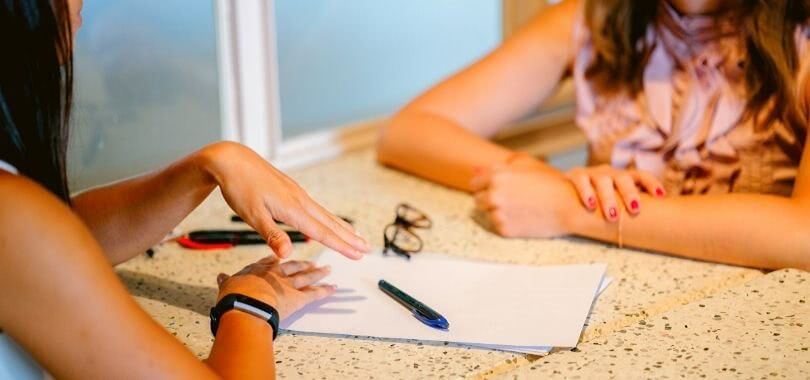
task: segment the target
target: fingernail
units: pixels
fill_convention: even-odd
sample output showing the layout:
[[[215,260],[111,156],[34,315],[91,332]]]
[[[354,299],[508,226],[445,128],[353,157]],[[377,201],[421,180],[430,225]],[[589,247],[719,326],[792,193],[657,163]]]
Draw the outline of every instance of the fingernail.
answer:
[[[655,189],[657,190],[655,191],[657,196],[662,197],[666,194],[665,193],[663,189],[659,187],[659,188]]]
[[[588,198],[587,202],[590,209],[595,209],[596,207],[596,201],[594,197],[592,196]]]
[[[330,266],[332,265],[327,265],[323,267],[323,271],[324,270],[328,272],[331,272],[332,267]]]
[[[639,202],[636,200],[632,200],[630,205],[632,210],[637,211],[639,208]]]
[[[617,217],[618,213],[616,208],[614,207],[610,207],[609,210],[609,216],[611,219],[615,219]]]

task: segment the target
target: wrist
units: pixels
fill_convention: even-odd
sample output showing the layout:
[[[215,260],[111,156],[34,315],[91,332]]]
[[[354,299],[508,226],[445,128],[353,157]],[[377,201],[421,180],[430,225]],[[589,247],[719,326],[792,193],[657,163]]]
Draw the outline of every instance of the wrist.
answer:
[[[598,206],[592,210],[587,210],[580,202],[577,197],[566,209],[565,224],[565,228],[569,234],[605,241],[613,242],[616,237],[616,223],[606,222],[602,216],[602,209]]]
[[[220,323],[220,328],[234,324],[239,324],[239,326],[249,326],[252,330],[259,331],[267,330],[272,336],[273,332],[273,327],[266,321],[262,319],[238,309],[231,309],[222,314],[222,319]]]
[[[214,143],[204,147],[196,152],[192,157],[194,167],[207,182],[212,185],[220,185],[226,171],[225,167],[230,158],[238,154],[237,150],[245,148],[237,143],[225,141]]]
[[[249,330],[253,334],[257,333],[264,334],[269,337],[273,337],[275,332],[270,324],[259,318],[246,312],[236,309],[232,309],[222,314],[219,326],[219,331],[232,330]]]
[[[591,211],[586,210],[581,204],[575,189],[572,184],[565,200],[561,203],[565,205],[562,209],[561,221],[566,234],[573,235],[588,235],[584,232],[588,227],[588,223],[592,216],[591,213],[600,212],[599,210]]]
[[[253,298],[276,308],[278,308],[278,299],[275,293],[268,286],[266,280],[250,275],[240,275],[231,277],[221,285],[217,298],[217,302],[229,294],[241,294]]]

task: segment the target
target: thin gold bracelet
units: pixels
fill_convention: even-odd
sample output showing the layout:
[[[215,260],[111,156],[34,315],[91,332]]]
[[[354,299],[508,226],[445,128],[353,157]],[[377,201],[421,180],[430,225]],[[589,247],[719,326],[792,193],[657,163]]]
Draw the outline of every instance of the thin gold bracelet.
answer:
[[[623,213],[619,207],[618,217],[617,242],[619,248],[623,248]]]

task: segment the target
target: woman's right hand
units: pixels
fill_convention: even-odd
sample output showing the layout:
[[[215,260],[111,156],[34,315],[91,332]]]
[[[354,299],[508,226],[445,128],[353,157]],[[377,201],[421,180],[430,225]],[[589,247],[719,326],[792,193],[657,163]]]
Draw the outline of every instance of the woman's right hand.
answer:
[[[330,267],[316,267],[313,262],[294,260],[281,262],[275,256],[267,257],[247,266],[240,271],[230,276],[221,272],[217,278],[219,289],[218,300],[229,294],[237,293],[257,299],[274,307],[278,312],[281,320],[310,303],[327,297],[334,293],[336,288],[332,285],[314,285],[330,273]]]
[[[262,235],[276,254],[282,258],[288,257],[293,249],[289,236],[277,224],[275,220],[281,221],[349,258],[357,260],[370,250],[369,242],[357,233],[352,225],[337,217],[313,200],[304,189],[270,163],[249,148],[232,142],[220,142],[208,146],[197,152],[199,168],[220,187],[223,197],[230,207],[249,225]]]

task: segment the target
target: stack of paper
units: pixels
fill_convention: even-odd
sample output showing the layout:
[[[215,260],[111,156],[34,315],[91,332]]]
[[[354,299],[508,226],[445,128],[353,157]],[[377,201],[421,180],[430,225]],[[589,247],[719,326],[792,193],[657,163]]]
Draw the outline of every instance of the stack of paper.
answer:
[[[301,310],[281,323],[282,329],[300,332],[451,342],[503,350],[539,354],[547,353],[552,347],[575,347],[592,304],[605,274],[605,264],[553,266],[536,266],[503,264],[460,260],[437,254],[420,253],[408,261],[396,256],[384,256],[378,253],[368,255],[359,261],[348,260],[336,253],[327,250],[317,261],[319,265],[332,265],[332,274],[324,281],[339,286],[335,295]],[[449,330],[443,331],[428,327],[414,318],[409,311],[377,288],[379,279],[385,280],[442,314],[450,323]]]

